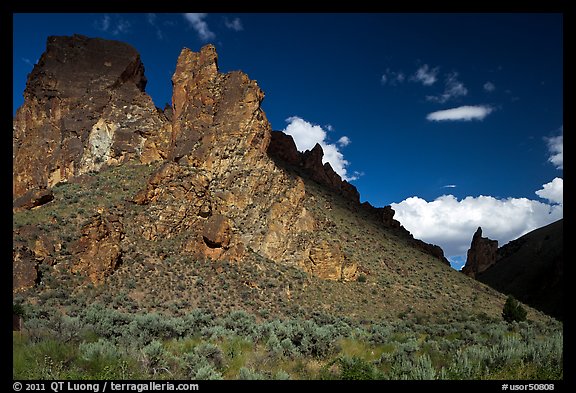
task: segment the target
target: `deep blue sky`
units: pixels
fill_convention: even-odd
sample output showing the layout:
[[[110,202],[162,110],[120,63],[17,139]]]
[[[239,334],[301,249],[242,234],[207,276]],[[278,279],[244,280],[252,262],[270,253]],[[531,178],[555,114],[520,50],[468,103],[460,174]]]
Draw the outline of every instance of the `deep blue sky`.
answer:
[[[494,214],[486,214],[479,196],[490,196],[514,221],[527,210],[534,210],[532,202],[557,207],[559,203],[538,196],[535,192],[554,179],[563,177],[558,164],[550,163],[552,138],[563,135],[563,23],[562,14],[226,14],[211,14],[187,18],[182,14],[15,14],[13,65],[14,112],[21,103],[27,75],[44,50],[48,35],[70,35],[75,33],[129,42],[140,52],[148,80],[147,90],[159,108],[171,101],[171,78],[178,55],[184,46],[196,51],[209,41],[217,47],[220,71],[242,70],[258,82],[266,95],[263,107],[274,130],[282,130],[298,116],[301,125],[319,125],[327,133],[324,143],[335,145],[348,163],[346,170],[363,199],[378,207],[394,203],[399,217],[406,198],[417,197],[427,202],[420,209],[439,209],[450,204],[431,203],[446,193],[452,195],[457,203],[451,211],[470,216],[463,222],[439,218],[400,221],[410,230],[425,240],[439,243],[455,261],[479,224],[503,243],[520,234],[559,217],[549,212],[535,217],[528,215],[514,229],[500,230],[489,222]],[[426,117],[432,113],[455,108],[484,113],[469,121],[457,120],[433,121]],[[414,228],[420,221],[422,228],[451,224],[460,235],[458,249],[441,235],[424,236],[432,230]],[[505,210],[516,201],[526,204],[522,212]],[[471,198],[470,207],[460,210],[466,197]],[[344,136],[350,139],[349,145],[336,142]]]

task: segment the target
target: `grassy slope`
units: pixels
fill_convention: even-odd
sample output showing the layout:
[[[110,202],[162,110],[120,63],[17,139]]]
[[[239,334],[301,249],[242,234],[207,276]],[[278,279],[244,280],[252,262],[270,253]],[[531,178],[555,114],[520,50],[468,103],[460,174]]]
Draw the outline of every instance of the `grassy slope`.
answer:
[[[529,308],[529,323],[509,328],[500,318],[504,296],[413,248],[361,211],[353,211],[345,201],[306,179],[307,207],[326,227],[321,236],[338,241],[348,256],[363,268],[362,280],[344,283],[313,278],[296,268],[272,261],[253,253],[240,263],[201,261],[176,252],[178,239],[147,242],[136,236],[129,222],[146,207],[126,202],[143,186],[155,166],[127,165],[84,176],[81,182],[60,185],[54,189],[55,201],[40,208],[14,214],[14,229],[31,224],[58,238],[63,245],[54,268],[43,268],[43,286],[17,295],[17,301],[24,300],[28,312],[25,333],[14,335],[13,376],[18,379],[149,379],[219,378],[232,379],[276,378],[305,379],[549,379],[562,378],[561,325]],[[123,242],[123,264],[102,286],[82,285],[82,279],[67,272],[72,256],[65,250],[78,238],[82,224],[100,207],[122,213],[126,236]],[[34,245],[34,239],[15,236],[15,241]],[[230,310],[245,310],[248,314],[234,314]],[[99,303],[104,309],[94,309]]]
[[[416,317],[470,313],[484,313],[492,317],[499,317],[505,300],[504,296],[480,282],[471,279],[443,264],[436,259],[413,248],[389,230],[382,227],[364,212],[350,207],[349,202],[331,193],[312,181],[306,180],[307,207],[325,227],[320,236],[337,241],[349,258],[363,268],[362,280],[348,283],[322,280],[307,275],[299,269],[269,260],[254,253],[240,263],[193,260],[187,255],[177,252],[179,239],[164,239],[151,243],[137,236],[130,225],[131,217],[147,208],[127,202],[144,184],[155,167],[127,164],[84,176],[82,181],[58,186],[54,190],[56,200],[39,208],[14,214],[14,228],[31,223],[56,236],[62,241],[64,251],[59,254],[55,268],[46,270],[43,291],[30,290],[26,295],[32,298],[62,298],[63,303],[80,305],[98,302],[128,311],[154,311],[180,315],[199,307],[221,314],[234,309],[242,309],[265,318],[269,316],[308,316],[318,312],[360,319],[394,319],[400,315]],[[126,236],[123,242],[123,264],[103,285],[98,287],[78,285],[82,279],[67,272],[71,257],[65,250],[79,235],[79,228],[100,206],[122,213]],[[546,318],[540,313],[529,309],[529,319]],[[16,237],[15,241],[33,241]]]

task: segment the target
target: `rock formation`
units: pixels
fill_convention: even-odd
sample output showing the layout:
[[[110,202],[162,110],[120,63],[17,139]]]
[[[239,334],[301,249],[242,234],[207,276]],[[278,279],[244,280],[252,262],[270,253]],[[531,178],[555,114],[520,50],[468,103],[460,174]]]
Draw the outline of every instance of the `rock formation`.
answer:
[[[498,249],[496,261],[490,267],[476,274],[476,279],[505,294],[511,294],[523,302],[559,319],[563,319],[565,314],[563,300],[563,219],[532,231],[504,245]]]
[[[486,237],[482,237],[482,228],[479,226],[472,239],[471,246],[467,253],[467,259],[462,271],[465,274],[473,278],[478,274],[486,270],[496,262],[498,250],[498,240],[492,240]]]
[[[280,165],[288,165],[294,168],[300,168],[302,172],[313,180],[350,201],[352,207],[360,208],[367,212],[385,227],[395,229],[404,237],[408,238],[414,247],[441,260],[444,264],[451,265],[445,257],[443,251],[439,246],[426,243],[413,237],[398,221],[394,219],[395,212],[389,205],[382,208],[376,208],[367,202],[360,204],[360,196],[355,186],[342,179],[332,168],[329,163],[322,164],[323,152],[322,147],[317,143],[311,151],[299,152],[292,137],[280,131],[274,131],[271,136],[271,140],[268,149],[269,156],[278,161]]]
[[[60,241],[52,234],[41,231],[38,227],[31,225],[26,225],[16,229],[13,233],[13,290],[17,291],[35,286],[42,281],[42,266],[52,266],[56,264],[58,259],[57,254],[59,254],[62,248]]]
[[[272,158],[296,168],[302,168],[305,174],[315,181],[327,187],[336,193],[342,195],[355,204],[360,204],[360,196],[355,186],[342,179],[333,169],[329,163],[322,163],[324,153],[322,147],[317,143],[311,151],[299,152],[292,137],[280,131],[275,131],[271,133],[271,140],[268,149],[268,153]]]
[[[38,283],[38,264],[32,251],[27,247],[19,245],[14,245],[13,250],[12,272],[13,278],[13,290],[18,291],[33,287]]]
[[[17,198],[34,189],[47,189],[60,182],[90,171],[97,171],[104,165],[115,165],[127,159],[137,157],[146,162],[166,158],[170,127],[166,118],[154,105],[151,99],[144,91],[146,84],[143,65],[136,50],[125,43],[75,35],[71,37],[49,37],[46,50],[30,74],[24,94],[25,100],[23,106],[19,108],[13,123],[13,198]]]
[[[314,245],[310,251],[308,260],[304,265],[304,270],[310,273],[326,279],[348,281],[356,280],[357,276],[358,267],[356,263],[349,261],[342,251],[338,244],[332,243],[325,240],[321,240]]]
[[[43,205],[53,200],[54,196],[52,191],[48,189],[33,189],[26,192],[21,196],[15,199],[13,203],[13,207],[14,211],[30,209]]]
[[[241,72],[219,73],[215,47],[207,44],[198,53],[184,48],[178,59],[173,79],[172,107],[159,111],[145,92],[144,68],[136,51],[126,44],[75,35],[71,37],[49,37],[46,51],[29,77],[23,106],[18,110],[14,123],[14,195],[21,209],[39,206],[50,198],[49,187],[87,172],[100,170],[104,165],[117,165],[130,159],[142,162],[163,161],[144,186],[130,201],[141,208],[128,223],[119,212],[100,210],[81,228],[81,237],[69,248],[74,257],[73,271],[96,283],[101,282],[121,264],[126,233],[151,242],[161,239],[174,239],[174,251],[200,259],[240,262],[247,254],[254,253],[279,263],[294,266],[323,279],[349,281],[355,279],[361,266],[350,258],[338,243],[319,237],[317,219],[306,207],[309,198],[303,176],[324,186],[347,201],[353,209],[366,209],[384,227],[394,229],[416,247],[447,263],[440,248],[415,239],[393,218],[395,212],[389,207],[378,209],[361,203],[357,189],[337,175],[329,164],[322,164],[323,152],[319,144],[307,152],[298,152],[291,137],[280,132],[273,132],[261,106],[264,95],[257,83]],[[14,251],[14,261],[22,289],[38,280],[38,262],[33,251],[22,246]]]
[[[151,178],[146,189],[134,197],[134,202],[149,205],[148,213],[141,223],[143,237],[152,240],[159,236],[169,237],[185,235],[187,239],[183,247],[198,256],[216,259],[239,260],[248,248],[276,261],[299,264],[305,259],[305,248],[299,253],[288,253],[304,235],[314,229],[314,219],[303,205],[305,190],[302,180],[291,176],[280,170],[266,154],[270,140],[270,126],[260,105],[264,95],[256,83],[239,71],[223,74],[218,71],[216,51],[212,45],[206,45],[198,54],[185,48],[180,54],[173,80],[173,102],[172,133],[169,160]]]
[[[122,223],[119,216],[100,210],[82,229],[82,234],[80,238],[72,247],[72,251],[75,256],[75,263],[72,269],[72,273],[78,273],[84,276],[94,283],[99,283],[106,277],[114,272],[121,262],[121,241],[124,236]]]

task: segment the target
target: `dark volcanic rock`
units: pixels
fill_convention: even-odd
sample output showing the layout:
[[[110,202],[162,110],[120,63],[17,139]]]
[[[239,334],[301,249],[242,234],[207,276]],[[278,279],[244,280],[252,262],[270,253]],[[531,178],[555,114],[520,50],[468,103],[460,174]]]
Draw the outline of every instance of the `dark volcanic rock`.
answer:
[[[493,265],[476,275],[476,279],[506,294],[511,294],[521,301],[559,319],[564,319],[563,292],[563,268],[564,264],[563,239],[563,219],[530,232],[519,238],[510,242],[498,249],[497,259]]]
[[[466,263],[462,269],[463,273],[473,278],[479,273],[484,271],[495,263],[497,259],[498,245],[498,241],[487,238],[482,236],[482,230],[480,226],[475,233],[472,240],[470,249],[468,250]]]
[[[83,173],[100,169],[105,164],[116,164],[130,158],[141,158],[144,163],[167,156],[169,131],[166,118],[156,109],[151,99],[144,91],[146,80],[139,54],[130,45],[120,42],[75,35],[71,37],[48,37],[46,50],[28,77],[23,106],[19,108],[13,123],[13,198],[17,198],[33,188],[44,189]]]
[[[62,246],[61,242],[55,237],[53,233],[45,233],[40,227],[33,225],[24,225],[13,231],[13,291],[18,292],[34,286],[42,280],[41,265],[54,266],[56,254],[61,250]]]
[[[268,154],[273,158],[275,158],[293,166],[300,166],[302,158],[301,154],[298,150],[292,136],[279,131],[273,131],[271,134],[271,140],[268,149]]]

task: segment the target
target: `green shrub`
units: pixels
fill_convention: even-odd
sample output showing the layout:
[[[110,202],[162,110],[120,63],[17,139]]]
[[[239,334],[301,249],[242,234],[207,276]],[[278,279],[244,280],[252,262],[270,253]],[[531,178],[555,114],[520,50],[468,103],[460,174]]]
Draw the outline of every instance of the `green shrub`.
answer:
[[[23,305],[20,303],[13,303],[13,314],[18,316],[23,317],[25,316],[25,311]]]
[[[113,359],[120,357],[120,354],[116,346],[107,340],[100,338],[97,342],[87,343],[81,343],[79,346],[79,352],[82,359],[89,361],[101,358],[107,361]]]
[[[269,353],[276,357],[281,357],[284,355],[284,351],[280,342],[274,331],[270,334],[268,341],[266,343],[266,348]]]
[[[419,355],[412,369],[408,379],[413,380],[433,380],[437,378],[437,373],[435,369],[432,364],[431,358],[427,354],[420,356]]]
[[[265,380],[266,376],[263,374],[259,373],[251,368],[241,367],[239,371],[238,379],[241,380]]]
[[[236,310],[229,313],[226,318],[222,320],[223,327],[232,331],[236,334],[240,336],[249,337],[253,337],[257,331],[256,326],[256,321],[255,316],[246,312],[242,310]]]
[[[341,369],[340,374],[340,379],[347,380],[368,380],[379,379],[379,374],[377,369],[372,364],[361,358],[357,357],[349,357],[345,356],[338,359],[338,363]]]
[[[563,378],[563,333],[561,323],[485,321],[459,314],[437,323],[427,320],[422,325],[413,320],[352,322],[326,314],[315,314],[313,319],[305,320],[298,318],[257,323],[253,315],[243,312],[217,318],[199,309],[181,317],[169,317],[158,314],[131,314],[93,305],[72,316],[61,314],[50,299],[38,304],[26,304],[27,321],[25,334],[13,336],[13,378],[18,379],[122,379],[175,378],[210,379],[232,378],[249,379],[289,379],[291,375],[278,368],[285,365],[295,378],[346,379],[472,379],[551,380]],[[342,343],[352,340],[361,351],[352,351]],[[319,371],[313,371],[318,364],[325,364]]]
[[[517,300],[511,295],[509,295],[503,308],[502,315],[503,319],[507,322],[520,322],[526,320],[527,312]]]
[[[194,348],[194,353],[199,357],[205,359],[216,369],[221,370],[224,366],[224,355],[221,349],[217,345],[210,343],[202,343]]]
[[[162,371],[167,371],[167,363],[165,357],[166,352],[161,342],[154,339],[152,342],[143,348],[141,352],[142,356],[141,360],[145,368],[154,375]]]
[[[213,314],[202,309],[194,309],[189,313],[182,317],[183,323],[186,328],[185,332],[182,334],[193,336],[199,334],[202,329],[212,325],[214,317]]]
[[[213,368],[211,365],[206,365],[198,369],[195,374],[193,378],[193,379],[200,380],[222,380],[223,378],[221,373]]]
[[[274,376],[274,379],[277,380],[289,380],[291,379],[290,374],[283,370],[279,370]]]

